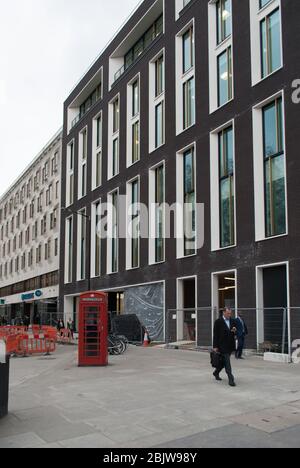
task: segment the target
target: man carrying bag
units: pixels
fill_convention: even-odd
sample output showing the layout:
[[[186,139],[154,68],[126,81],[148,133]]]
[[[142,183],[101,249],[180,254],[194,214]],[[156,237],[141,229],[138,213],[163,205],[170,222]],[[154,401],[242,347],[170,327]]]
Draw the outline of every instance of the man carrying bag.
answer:
[[[221,381],[220,374],[224,368],[228,376],[229,384],[232,388],[236,386],[234,377],[232,372],[231,361],[231,354],[236,350],[235,341],[235,335],[237,331],[235,322],[232,318],[232,311],[227,308],[224,312],[222,317],[218,319],[215,323],[214,328],[214,337],[213,344],[215,356],[212,358],[217,365],[216,370],[213,375],[217,381]],[[219,359],[219,362],[216,360]]]

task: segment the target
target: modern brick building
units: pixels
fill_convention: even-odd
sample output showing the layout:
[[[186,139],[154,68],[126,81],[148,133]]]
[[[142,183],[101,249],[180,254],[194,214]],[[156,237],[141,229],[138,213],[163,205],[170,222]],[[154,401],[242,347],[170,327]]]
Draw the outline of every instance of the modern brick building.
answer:
[[[89,289],[109,292],[109,310],[121,313],[137,313],[150,330],[153,339],[161,340],[165,338],[195,340],[201,345],[211,345],[212,323],[220,308],[227,306],[243,309],[250,331],[248,346],[253,347],[266,340],[278,342],[289,335],[290,340],[300,337],[300,312],[292,308],[300,305],[300,231],[299,136],[300,106],[292,100],[292,82],[300,76],[300,2],[293,0],[146,0],[141,3],[76,86],[64,104],[62,164],[62,206],[67,208],[62,213],[61,228],[60,297],[61,311],[68,316],[78,312],[78,296]],[[121,195],[126,195],[128,201],[157,206],[150,216],[157,238],[123,239],[119,236],[124,209],[119,206]],[[164,204],[188,203],[193,210],[183,212],[180,236],[165,240],[165,219]],[[109,240],[97,236],[99,206],[107,201],[119,210],[108,216]],[[167,313],[171,309],[191,309],[204,308],[197,314],[187,312]],[[139,213],[133,210],[128,217],[134,227],[138,226]],[[197,219],[196,202],[204,204],[204,218]]]

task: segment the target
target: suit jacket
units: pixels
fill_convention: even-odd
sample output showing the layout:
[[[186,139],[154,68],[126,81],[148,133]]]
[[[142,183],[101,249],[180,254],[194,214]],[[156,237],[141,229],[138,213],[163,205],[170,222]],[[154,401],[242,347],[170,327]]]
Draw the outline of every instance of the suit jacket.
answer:
[[[236,350],[235,335],[231,330],[236,326],[235,320],[231,319],[230,322],[230,331],[223,317],[215,321],[214,330],[214,334],[213,345],[214,349],[218,349],[220,353],[225,354],[231,354]]]
[[[235,326],[237,329],[237,337],[240,338],[248,335],[248,329],[246,324],[243,318],[244,329],[243,330],[243,326],[238,317],[235,321]]]

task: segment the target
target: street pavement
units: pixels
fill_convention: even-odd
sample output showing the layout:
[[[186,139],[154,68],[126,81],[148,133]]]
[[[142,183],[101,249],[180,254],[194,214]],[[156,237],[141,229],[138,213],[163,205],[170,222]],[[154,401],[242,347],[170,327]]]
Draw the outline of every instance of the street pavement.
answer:
[[[60,346],[56,354],[50,357],[17,358],[11,360],[9,416],[0,421],[0,448],[191,448],[216,447],[300,447],[300,366],[266,363],[259,357],[248,358],[244,361],[232,360],[238,386],[234,389],[228,386],[225,376],[223,382],[217,382],[213,379],[208,354],[189,351],[131,347],[124,356],[110,357],[110,365],[106,368],[77,368],[76,347]]]

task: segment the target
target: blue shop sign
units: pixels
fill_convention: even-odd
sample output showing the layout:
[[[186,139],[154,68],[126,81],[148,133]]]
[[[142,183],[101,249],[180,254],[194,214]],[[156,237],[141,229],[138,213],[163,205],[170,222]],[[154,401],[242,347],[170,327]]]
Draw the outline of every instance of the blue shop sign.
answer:
[[[22,301],[34,300],[36,298],[40,298],[43,294],[44,293],[40,290],[38,290],[34,292],[36,293],[30,293],[24,294],[23,293],[21,297]]]
[[[31,293],[27,294],[22,294],[21,299],[23,300],[21,301],[26,301],[34,299],[34,293]]]

